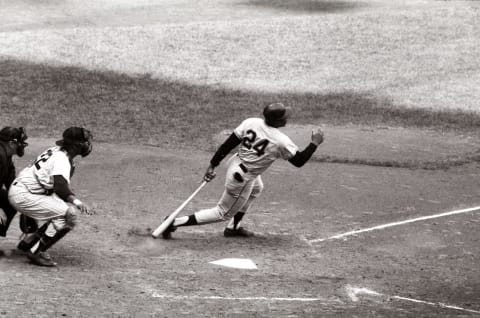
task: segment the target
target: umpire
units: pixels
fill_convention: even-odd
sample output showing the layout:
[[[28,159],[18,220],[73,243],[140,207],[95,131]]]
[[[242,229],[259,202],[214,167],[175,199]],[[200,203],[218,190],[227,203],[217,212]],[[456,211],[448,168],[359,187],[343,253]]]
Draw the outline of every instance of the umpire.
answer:
[[[26,132],[23,127],[16,128],[12,127],[4,127],[0,132],[0,237],[5,237],[10,224],[16,213],[16,211],[9,202],[8,197],[8,190],[15,178],[16,174],[15,167],[11,157],[15,154],[21,158],[24,154],[24,149],[29,144],[25,142],[27,138]]]

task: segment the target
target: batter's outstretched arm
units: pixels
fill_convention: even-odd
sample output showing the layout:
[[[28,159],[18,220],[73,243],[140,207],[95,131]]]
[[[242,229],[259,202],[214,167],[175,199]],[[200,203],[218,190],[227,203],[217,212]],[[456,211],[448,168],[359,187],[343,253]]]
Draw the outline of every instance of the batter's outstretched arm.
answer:
[[[241,140],[235,133],[232,133],[224,142],[218,149],[212,158],[206,172],[204,176],[205,181],[209,182],[215,178],[215,174],[214,170],[227,155],[236,147],[240,144]]]
[[[316,128],[312,130],[311,142],[303,151],[299,152],[297,151],[295,155],[291,158],[288,161],[294,165],[294,166],[299,167],[303,166],[311,157],[316,150],[319,144],[320,145],[324,140],[324,135],[320,127]]]
[[[210,162],[210,164],[213,168],[217,167],[224,158],[235,148],[241,143],[241,139],[237,137],[236,133],[232,133],[224,142],[218,149],[212,158]]]
[[[317,145],[311,143],[302,151],[297,151],[295,155],[291,158],[288,161],[292,164],[297,167],[302,167],[311,157],[316,150],[317,149]]]

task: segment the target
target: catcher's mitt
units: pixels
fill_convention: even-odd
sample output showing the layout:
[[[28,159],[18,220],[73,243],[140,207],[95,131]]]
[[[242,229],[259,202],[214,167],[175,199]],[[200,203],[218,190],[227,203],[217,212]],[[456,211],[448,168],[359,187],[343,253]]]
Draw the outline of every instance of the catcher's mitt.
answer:
[[[38,224],[36,220],[32,218],[22,214],[20,214],[20,218],[19,223],[20,228],[23,233],[28,234],[36,232],[38,229]]]

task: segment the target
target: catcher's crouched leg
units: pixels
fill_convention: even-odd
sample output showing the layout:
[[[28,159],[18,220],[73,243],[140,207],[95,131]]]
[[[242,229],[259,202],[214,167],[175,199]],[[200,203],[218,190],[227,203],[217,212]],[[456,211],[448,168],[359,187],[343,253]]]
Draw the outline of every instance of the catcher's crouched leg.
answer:
[[[43,243],[42,251],[45,251],[62,238],[76,226],[77,222],[77,216],[78,210],[75,206],[70,206],[64,216],[53,219],[45,232],[39,240]]]
[[[66,213],[64,217],[65,219],[66,227],[68,227],[71,229],[72,229],[76,226],[77,222],[77,216],[80,212],[80,211],[76,206],[70,205],[69,204],[69,208]]]
[[[18,249],[22,251],[28,251],[38,240],[37,233],[39,229],[37,221],[31,217],[20,213],[19,223],[19,227],[23,234],[22,235],[20,241],[17,246]],[[41,231],[44,232],[47,226]]]
[[[76,214],[78,213],[78,209],[71,205],[64,216],[59,217],[46,222],[39,229],[35,220],[26,216],[24,222],[23,228],[21,224],[22,231],[27,235],[18,243],[17,248],[23,251],[28,251],[38,243],[41,238],[44,243],[48,243],[46,250],[68,233],[76,224]],[[38,229],[32,234],[28,235],[34,226],[33,223]],[[22,219],[20,221],[22,225]]]
[[[19,222],[19,226],[22,232],[22,233],[27,234],[35,233],[38,229],[38,224],[36,220],[26,215],[22,214],[20,214]]]
[[[70,205],[65,215],[55,218],[48,222],[44,234],[40,233],[38,242],[29,250],[27,256],[34,265],[45,266],[51,267],[56,265],[46,251],[53,245],[66,235],[76,224],[76,214],[78,210]]]

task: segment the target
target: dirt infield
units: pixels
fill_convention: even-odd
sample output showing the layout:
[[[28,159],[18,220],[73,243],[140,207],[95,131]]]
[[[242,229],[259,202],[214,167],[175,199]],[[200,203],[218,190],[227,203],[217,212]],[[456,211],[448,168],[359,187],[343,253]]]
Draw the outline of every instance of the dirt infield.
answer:
[[[92,216],[79,216],[79,226],[50,250],[57,268],[41,268],[30,264],[25,256],[15,249],[20,233],[16,217],[6,239],[0,239],[0,317],[186,317],[281,318],[480,317],[480,195],[479,74],[478,1],[302,0],[74,0],[62,1],[0,0],[0,125],[25,125],[30,136],[25,158],[15,158],[18,169],[23,168],[69,125],[84,125],[95,133],[94,151],[88,158],[78,158],[72,190],[97,213]],[[298,111],[284,131],[302,148],[309,142],[311,124],[324,124],[326,139],[311,161],[300,170],[285,162],[276,162],[263,176],[265,190],[245,219],[245,225],[257,235],[246,240],[223,237],[223,223],[177,229],[172,240],[152,239],[150,233],[198,187],[214,148],[232,131],[221,131],[252,114],[259,115],[258,105],[280,99]],[[225,165],[219,166],[217,178],[203,188],[182,214],[215,205],[223,189]],[[238,269],[211,264],[221,259],[250,259],[257,269]]]
[[[73,190],[96,210],[96,216],[81,217],[80,226],[51,250],[51,254],[60,265],[56,269],[45,269],[30,265],[25,257],[13,251],[19,234],[16,223],[0,247],[8,254],[0,259],[0,272],[3,290],[0,306],[0,313],[6,317],[358,317],[467,317],[480,310],[476,295],[480,292],[478,228],[480,212],[472,212],[373,231],[337,240],[315,241],[340,233],[479,205],[479,185],[478,162],[441,170],[409,169],[311,162],[301,169],[277,162],[264,177],[266,190],[256,203],[245,223],[259,235],[251,239],[229,239],[222,236],[223,224],[217,224],[178,230],[173,241],[155,240],[149,237],[150,231],[195,189],[211,154],[192,150],[176,151],[154,147],[96,143],[92,156],[78,161]],[[215,204],[222,190],[224,167],[220,166],[218,177],[201,192],[185,210],[184,214]],[[351,128],[345,129],[345,134],[332,134],[337,128],[329,134],[338,149],[349,149],[350,156],[356,157],[364,152],[362,143],[349,143],[346,137]],[[250,258],[257,266],[257,270],[242,270],[208,264],[223,258]],[[25,165],[36,152],[53,143],[52,139],[32,139],[27,154],[17,165]],[[424,154],[423,149],[418,148],[407,155]],[[401,297],[428,302],[420,303],[394,297]],[[461,309],[444,308],[440,303],[455,306]],[[358,129],[357,136],[369,133]],[[437,146],[428,142],[424,148]],[[374,291],[381,296],[361,291]]]

